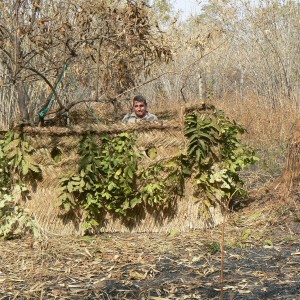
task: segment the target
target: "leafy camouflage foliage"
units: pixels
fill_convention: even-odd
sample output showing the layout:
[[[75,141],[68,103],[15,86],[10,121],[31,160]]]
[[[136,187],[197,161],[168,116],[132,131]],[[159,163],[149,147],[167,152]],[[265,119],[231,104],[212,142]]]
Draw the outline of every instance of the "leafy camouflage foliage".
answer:
[[[0,220],[0,235],[7,239],[15,236],[19,236],[27,232],[33,231],[35,235],[38,235],[37,225],[35,223],[30,213],[27,209],[22,208],[21,200],[29,196],[29,192],[25,183],[35,178],[42,173],[37,163],[33,160],[32,156],[34,149],[28,142],[25,135],[21,133],[8,132],[4,138],[5,139],[0,140]]]
[[[104,136],[98,145],[91,136],[87,136],[82,140],[79,152],[81,158],[78,170],[67,176],[61,178],[62,191],[59,200],[59,205],[67,213],[71,211],[78,215],[83,215],[84,225],[87,230],[92,230],[94,226],[98,226],[107,212],[117,215],[125,220],[130,219],[135,208],[142,206],[160,210],[173,206],[176,200],[184,195],[186,179],[190,178],[193,184],[195,196],[203,203],[201,214],[207,213],[210,206],[224,206],[233,195],[243,193],[243,182],[238,174],[240,170],[257,161],[254,151],[241,142],[240,135],[245,131],[242,127],[226,118],[222,112],[216,110],[213,114],[192,110],[185,115],[185,135],[188,140],[187,152],[167,160],[155,162],[147,167],[139,166],[142,154],[135,149],[136,136],[132,133],[123,133],[116,136]],[[156,154],[149,151],[149,157]]]
[[[223,207],[234,194],[241,194],[245,192],[242,187],[243,183],[240,177],[239,172],[247,166],[255,163],[258,159],[255,155],[254,150],[242,143],[240,137],[245,131],[240,125],[226,117],[222,111],[215,111],[213,116],[202,111],[193,110],[187,113],[185,120],[185,134],[188,140],[187,152],[183,160],[188,175],[192,178],[195,188],[196,194],[206,197],[202,205],[209,207],[219,204]]]

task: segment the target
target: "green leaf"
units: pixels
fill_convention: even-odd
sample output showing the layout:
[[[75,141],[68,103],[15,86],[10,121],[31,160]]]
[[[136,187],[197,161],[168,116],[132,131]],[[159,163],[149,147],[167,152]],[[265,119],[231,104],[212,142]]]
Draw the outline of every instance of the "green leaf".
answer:
[[[150,147],[152,148],[147,149],[146,154],[147,152],[147,156],[152,160],[156,158],[155,157],[157,156],[157,149],[154,147]]]
[[[249,229],[247,229],[243,234],[241,238],[243,239],[241,240],[245,240],[244,241],[248,239],[252,231]]]
[[[109,193],[107,192],[103,192],[105,193],[102,193],[102,196],[107,199],[111,199],[112,197],[113,196]]]
[[[20,144],[20,140],[18,139],[16,139],[12,141],[6,145],[3,149],[4,152],[7,153],[12,151],[10,150],[16,149],[19,145]]]
[[[137,205],[141,203],[142,201],[142,200],[136,197],[134,198],[130,201],[130,206],[133,208]]]
[[[17,148],[13,148],[8,154],[7,152],[7,159],[11,160],[12,159],[16,156],[17,156],[19,152]]]
[[[40,173],[40,171],[39,167],[33,164],[29,164],[28,167],[29,169],[36,173]]]
[[[122,172],[122,168],[120,168],[116,171],[115,176],[116,179]]]
[[[108,188],[108,191],[111,191],[117,187],[115,183],[114,182],[110,182],[107,188]]]
[[[130,206],[130,204],[128,200],[127,200],[123,202],[122,207],[123,210],[127,210]]]
[[[133,179],[134,173],[132,169],[133,168],[128,168],[128,175],[130,179]]]
[[[28,162],[27,162],[23,160],[22,163],[22,174],[25,175],[27,174],[29,169],[29,165]]]
[[[84,187],[85,186],[85,182],[83,177],[82,179],[81,177],[80,184],[79,183],[80,187]]]
[[[70,180],[67,185],[67,189],[69,193],[72,193],[74,191],[73,184]]]

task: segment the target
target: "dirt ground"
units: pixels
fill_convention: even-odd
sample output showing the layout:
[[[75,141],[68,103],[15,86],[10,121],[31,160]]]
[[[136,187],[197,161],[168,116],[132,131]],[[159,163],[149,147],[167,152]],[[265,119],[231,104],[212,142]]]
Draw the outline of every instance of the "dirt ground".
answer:
[[[245,208],[231,213],[225,227],[224,258],[223,276],[221,279],[221,268],[222,264],[221,253],[222,228],[218,227],[205,231],[192,231],[188,233],[172,232],[168,234],[104,234],[97,236],[71,237],[45,236],[38,240],[28,237],[16,240],[0,241],[0,299],[151,299],[155,300],[174,299],[300,299],[300,229],[299,198],[295,195],[287,199],[282,199],[273,195],[265,195]]]

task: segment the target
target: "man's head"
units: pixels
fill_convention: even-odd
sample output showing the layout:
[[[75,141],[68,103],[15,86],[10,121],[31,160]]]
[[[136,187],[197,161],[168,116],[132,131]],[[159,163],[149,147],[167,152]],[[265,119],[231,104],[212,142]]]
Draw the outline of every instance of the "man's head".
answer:
[[[147,111],[147,102],[145,98],[143,96],[139,95],[133,98],[133,108],[135,113],[138,118],[142,118],[146,115]]]

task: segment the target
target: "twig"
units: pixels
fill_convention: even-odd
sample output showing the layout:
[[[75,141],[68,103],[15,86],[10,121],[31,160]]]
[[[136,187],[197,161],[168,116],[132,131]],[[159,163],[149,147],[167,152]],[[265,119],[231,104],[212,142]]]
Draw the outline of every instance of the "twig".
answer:
[[[221,249],[221,258],[220,277],[220,286],[221,284],[220,291],[220,300],[223,300],[224,298],[224,268],[225,250],[224,252],[225,244],[225,228],[228,210],[229,210],[229,205],[234,195],[237,191],[236,189],[233,194],[230,196],[225,204],[223,218],[222,227],[220,251]]]

